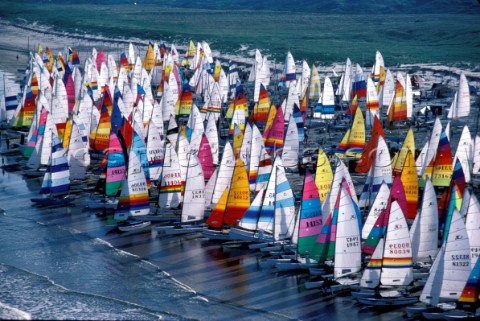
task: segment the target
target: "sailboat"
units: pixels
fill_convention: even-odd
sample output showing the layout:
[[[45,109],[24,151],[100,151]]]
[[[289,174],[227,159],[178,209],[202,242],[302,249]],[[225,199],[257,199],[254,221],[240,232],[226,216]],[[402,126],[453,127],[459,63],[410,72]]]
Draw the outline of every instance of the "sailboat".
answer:
[[[413,270],[412,251],[407,221],[400,205],[397,201],[393,201],[381,215],[389,218],[384,236],[380,239],[364,272],[359,285],[364,288],[375,289],[379,289],[379,285],[391,287],[395,290],[410,285],[413,280]],[[368,297],[357,297],[358,301],[363,304],[375,306],[398,306],[411,304],[417,302],[419,298],[412,296],[405,296],[396,291],[388,293],[393,296],[382,295],[379,290],[378,295],[374,294]]]
[[[118,227],[119,230],[124,232],[142,229],[150,225],[152,223],[146,220],[138,219],[138,217],[148,215],[150,211],[150,206],[148,189],[146,177],[139,158],[137,156],[133,148],[131,148],[129,153],[128,166],[127,172],[121,188],[121,192],[116,210],[114,216],[114,220],[119,222]]]
[[[205,203],[205,182],[202,168],[200,165],[200,161],[196,155],[190,154],[185,185],[184,189],[182,210],[180,223],[174,226],[161,226],[156,229],[158,231],[162,231],[166,234],[172,234],[176,235],[199,232],[203,230],[206,226],[205,224],[195,224],[204,221]]]
[[[52,143],[50,160],[45,173],[40,192],[45,197],[39,198],[32,198],[31,201],[39,205],[60,205],[70,203],[74,199],[69,197],[68,193],[70,189],[70,172],[66,152],[57,136],[52,133]]]

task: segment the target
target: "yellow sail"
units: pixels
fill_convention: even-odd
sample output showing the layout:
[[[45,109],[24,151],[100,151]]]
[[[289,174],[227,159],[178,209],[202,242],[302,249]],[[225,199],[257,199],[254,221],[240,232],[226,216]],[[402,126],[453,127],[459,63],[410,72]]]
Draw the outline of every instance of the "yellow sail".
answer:
[[[323,203],[325,199],[327,193],[330,191],[333,178],[333,172],[328,157],[321,147],[318,150],[318,155],[316,168],[315,183],[317,187],[321,203]]]
[[[394,176],[400,174],[402,171],[402,169],[406,160],[408,152],[411,152],[414,156],[415,150],[415,145],[413,131],[411,127],[408,131],[403,143],[402,148],[399,150],[399,154],[395,162],[392,162],[392,166],[393,174]]]
[[[357,108],[356,110],[354,119],[352,124],[346,152],[346,156],[361,157],[365,144],[365,123],[363,114],[360,108]]]
[[[189,47],[185,54],[184,59],[182,62],[182,66],[190,66],[194,57],[196,53],[196,48],[192,40],[190,40]]]
[[[409,219],[414,219],[416,215],[419,195],[419,186],[418,179],[414,157],[414,152],[407,150],[404,163],[401,172],[401,180],[404,187],[406,197],[407,205],[407,215]],[[401,150],[398,154],[397,162],[401,156]]]
[[[72,120],[68,118],[65,124],[65,128],[63,134],[63,138],[62,142],[63,148],[68,149],[69,144],[71,135],[72,125]]]
[[[143,68],[144,68],[147,70],[145,71],[149,71],[154,67],[155,63],[154,51],[153,44],[150,42],[145,56],[142,63]]]
[[[243,141],[244,135],[241,129],[238,124],[232,122],[231,126],[235,127],[233,129],[234,136],[233,137],[233,150],[235,158],[239,158],[238,157],[240,153]]]
[[[277,110],[274,104],[271,104],[270,109],[268,115],[267,121],[264,129],[264,133],[268,131],[272,126],[274,122],[276,116]],[[267,137],[263,137],[264,143]]]
[[[345,156],[346,151],[349,139],[351,129],[349,128],[342,139],[342,140],[338,146],[337,147],[337,151],[335,154],[337,157],[342,158]]]
[[[248,175],[243,162],[239,156],[236,161],[235,167],[232,178],[232,181],[226,207],[225,215],[224,219],[224,223],[228,225],[237,225],[240,220],[250,205],[250,190],[249,186]]]

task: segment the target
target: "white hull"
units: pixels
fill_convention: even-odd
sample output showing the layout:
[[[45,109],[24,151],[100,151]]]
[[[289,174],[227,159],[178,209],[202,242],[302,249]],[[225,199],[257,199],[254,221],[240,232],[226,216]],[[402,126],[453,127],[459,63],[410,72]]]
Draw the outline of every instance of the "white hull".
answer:
[[[122,222],[118,227],[119,230],[123,232],[125,232],[139,230],[143,229],[149,226],[152,223],[149,221],[133,221],[129,222],[125,222],[123,226]]]

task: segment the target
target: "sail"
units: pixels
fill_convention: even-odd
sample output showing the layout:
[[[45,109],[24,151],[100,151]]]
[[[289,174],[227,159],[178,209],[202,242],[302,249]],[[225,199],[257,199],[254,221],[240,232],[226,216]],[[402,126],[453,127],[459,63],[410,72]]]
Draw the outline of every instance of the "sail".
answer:
[[[468,203],[468,207],[466,212],[465,223],[469,239],[471,258],[472,265],[475,265],[480,255],[480,239],[479,235],[480,219],[480,204],[476,195],[472,193],[469,199]]]
[[[247,173],[250,166],[250,156],[252,148],[253,148],[252,143],[253,130],[251,125],[247,122],[245,125],[245,130],[244,132],[242,144],[240,150],[240,155],[239,155],[243,162],[247,170]]]
[[[359,201],[359,207],[365,207],[370,206],[374,200],[382,183],[386,182],[390,187],[392,183],[392,177],[391,160],[388,148],[383,137],[379,136],[378,141],[376,153],[374,162],[370,169],[361,194]]]
[[[221,228],[223,224],[223,220],[225,213],[227,202],[229,195],[229,187],[227,186],[223,191],[218,201],[215,205],[208,218],[206,222],[209,227],[217,228]]]
[[[257,192],[262,188],[266,188],[269,181],[272,170],[273,165],[272,164],[272,160],[270,156],[267,152],[265,148],[263,148],[260,155],[260,160],[258,165],[258,169],[256,173],[256,178],[255,182],[253,173],[250,177],[251,190],[252,188],[252,184],[255,184],[253,190]]]
[[[51,154],[50,160],[45,173],[40,191],[40,194],[59,194],[68,192],[70,188],[70,172],[67,157],[64,149],[58,137],[54,135],[52,139]]]
[[[281,156],[281,151],[283,147],[284,139],[284,117],[281,105],[279,106],[275,116],[275,119],[272,126],[269,130],[265,130],[263,136],[265,139],[265,147],[267,151],[271,156],[277,153],[277,150]]]
[[[412,244],[412,253],[413,261],[427,261],[436,256],[438,249],[437,242],[438,244],[438,211],[436,195],[433,185],[431,183],[430,179],[427,178],[423,194],[421,207],[419,212],[415,218],[410,230],[410,236]]]
[[[365,143],[365,124],[363,115],[361,109],[357,108],[352,124],[350,134],[348,140],[346,152],[346,156],[360,157],[363,151]]]
[[[462,218],[456,209],[454,209],[450,228],[446,242],[442,245],[442,249],[437,256],[433,265],[431,272],[420,297],[420,300],[425,303],[436,304],[441,300],[457,300],[460,296],[466,283],[471,270],[469,239],[465,225]]]
[[[205,134],[208,141],[209,142],[212,155],[213,163],[215,165],[219,164],[219,143],[218,132],[216,124],[215,118],[211,116],[207,118],[207,125],[205,130]]]
[[[463,72],[460,76],[458,88],[455,94],[455,96],[449,111],[448,116],[449,119],[454,119],[462,117],[468,117],[470,113],[470,94],[468,82]]]
[[[291,117],[288,124],[287,130],[285,133],[284,143],[282,155],[282,159],[283,167],[292,170],[298,169],[299,153],[300,149],[298,135],[298,131],[297,126],[293,117]]]
[[[295,86],[291,86],[288,91],[288,95],[286,99],[282,105],[282,109],[284,112],[284,122],[288,122],[290,118],[291,118],[293,113],[293,109],[295,105],[298,106],[300,105],[299,96],[299,95]]]
[[[408,151],[403,167],[401,175],[401,179],[405,192],[406,199],[407,205],[407,210],[406,212],[408,219],[414,219],[416,215],[418,203],[419,196],[418,191],[418,178],[415,165],[413,154],[411,151]]]
[[[216,204],[220,198],[223,192],[226,188],[230,186],[231,181],[232,177],[235,167],[235,161],[233,151],[231,145],[228,141],[225,146],[220,166],[218,170],[218,173],[213,195],[211,200],[212,204]]]
[[[311,71],[310,82],[308,90],[308,97],[310,101],[317,101],[320,99],[321,95],[321,84],[320,77],[318,73],[318,71],[315,65],[312,65]]]
[[[126,219],[130,216],[140,216],[149,214],[150,210],[149,196],[148,187],[143,168],[142,167],[141,162],[134,150],[132,148],[129,153],[128,169],[126,177],[122,187],[122,191],[120,196],[115,215],[116,220]]]
[[[315,179],[315,183],[318,189],[319,198],[322,203],[324,203],[326,196],[326,194],[330,191],[333,178],[333,174],[329,159],[323,149],[319,147],[316,168]]]
[[[266,190],[261,209],[258,221],[258,230],[262,230],[268,233],[273,233],[274,227],[273,228],[275,213],[275,208],[274,206],[275,202],[276,180],[276,176],[277,168],[281,165],[280,161],[280,157],[276,157],[270,173],[268,182],[266,186]]]
[[[371,133],[371,139],[366,143],[361,156],[357,163],[355,170],[355,172],[360,173],[367,173],[374,162],[377,148],[378,140],[380,136],[385,140],[385,134],[384,136],[383,128],[377,116],[374,117],[372,132]]]
[[[204,215],[205,193],[205,182],[202,167],[200,166],[200,162],[196,155],[190,154],[184,190],[181,222],[199,221],[203,219]]]
[[[406,164],[409,166],[415,166],[415,164],[406,163],[407,155],[409,152],[413,155],[415,155],[415,145],[413,131],[410,127],[406,135],[395,162],[392,163],[392,168],[394,176],[401,174]]]
[[[475,311],[479,307],[480,293],[480,281],[479,277],[480,273],[480,259],[476,263],[472,263],[473,268],[469,276],[461,294],[456,304],[459,309]]]
[[[357,216],[352,199],[343,187],[342,190],[340,203],[338,208],[335,245],[334,264],[334,277],[337,278],[360,271],[362,262],[360,233]]]
[[[182,197],[181,192],[183,187],[181,173],[177,154],[173,145],[168,142],[165,147],[165,155],[163,168],[159,190],[159,195],[158,204],[160,208],[177,208],[182,201]]]
[[[335,115],[335,98],[334,93],[333,86],[329,77],[327,76],[324,82],[323,93],[321,97],[321,103],[320,100],[315,109],[313,118],[328,119],[333,119]]]
[[[367,88],[367,85],[365,80],[365,76],[363,75],[363,71],[359,64],[356,64],[354,79],[352,83],[351,97],[357,96],[359,98],[366,97]]]
[[[403,121],[407,120],[407,102],[406,91],[405,86],[406,86],[404,78],[400,72],[397,72],[396,76],[397,78],[395,85],[395,92],[392,101],[391,101],[387,111],[387,120],[390,122],[394,122]]]
[[[298,235],[297,246],[297,253],[301,255],[309,254],[320,232],[322,224],[322,218],[321,205],[318,191],[312,176],[308,170],[305,173],[301,205],[299,213]]]
[[[292,238],[295,222],[295,208],[293,192],[287,179],[285,173],[284,167],[281,163],[277,168],[276,173],[275,198],[274,240],[282,240]]]
[[[108,196],[116,196],[120,189],[126,173],[125,159],[122,147],[117,135],[114,132],[110,132],[109,147],[108,147],[106,180],[105,195]]]
[[[363,240],[367,239],[369,235],[379,216],[382,212],[386,208],[390,193],[389,187],[386,182],[382,182],[382,183],[373,203],[371,206],[368,214],[362,229],[362,238]]]
[[[417,165],[421,163],[419,174],[422,178],[419,183],[421,187],[426,175],[429,175],[431,178],[431,173],[433,169],[434,162],[442,131],[442,125],[438,116],[435,120],[433,129],[432,130],[430,138],[427,145],[425,153],[423,155],[423,149],[419,156],[419,159],[417,159]]]
[[[380,283],[380,278],[382,266],[384,247],[384,238],[381,238],[378,243],[362,275],[360,282],[360,286],[368,288],[376,288]]]
[[[473,158],[473,143],[471,135],[469,130],[468,125],[465,125],[463,129],[458,143],[457,148],[454,159],[453,164],[455,164],[457,159],[459,160],[462,168],[464,172],[465,180],[466,183],[469,183],[471,179],[471,166]]]
[[[245,230],[254,231],[257,229],[257,224],[262,206],[263,199],[266,191],[262,188],[257,194],[249,207],[243,216],[239,221],[238,226]]]
[[[156,181],[160,180],[163,168],[163,164],[165,156],[165,139],[162,138],[163,134],[161,135],[157,128],[153,122],[153,120],[151,120],[148,127],[147,146],[146,145],[148,160],[149,176],[152,181]]]
[[[480,174],[480,135],[477,135],[475,138],[473,151],[473,155],[472,159],[473,159],[472,171],[472,175],[476,175]]]
[[[383,285],[408,285],[413,281],[412,254],[411,244],[407,222],[405,216],[397,202],[393,201],[391,205],[390,213],[388,221],[388,225],[385,238],[385,242],[381,276],[380,281]]]
[[[238,158],[235,164],[235,168],[233,172],[229,195],[228,196],[225,215],[224,218],[224,224],[229,225],[237,225],[240,220],[250,205],[250,194],[248,178],[247,172],[244,164],[242,160]]]
[[[203,133],[202,138],[200,145],[200,147],[197,157],[198,155],[199,162],[202,168],[203,173],[205,181],[208,181],[212,176],[215,169],[214,166],[213,162],[213,158],[210,145],[208,141],[207,136]]]
[[[87,168],[90,164],[90,155],[88,151],[88,144],[86,140],[86,134],[83,129],[83,124],[78,125],[78,124],[72,121],[72,127],[68,147],[67,158],[68,156],[68,163],[70,170],[71,179],[85,179],[86,177]]]
[[[380,111],[379,110],[379,104],[378,97],[375,85],[372,79],[373,78],[368,78],[367,81],[367,86],[366,105],[366,109],[365,124],[367,128],[372,128],[373,126],[374,118],[379,115]]]
[[[451,181],[453,172],[452,165],[452,157],[449,139],[448,139],[444,130],[442,132],[435,157],[432,176],[432,184],[435,186],[449,186]]]
[[[284,68],[279,81],[279,86],[283,86],[287,88],[289,88],[296,85],[296,68],[294,59],[291,53],[287,52]]]
[[[260,85],[259,96],[258,101],[255,106],[254,109],[254,117],[255,123],[259,126],[264,126],[266,123],[271,104],[267,89],[262,85]]]
[[[260,131],[257,126],[253,123],[251,127],[252,129],[252,133],[251,144],[248,163],[249,164],[249,168],[248,172],[249,176],[250,190],[253,191],[255,190],[255,186],[257,179],[257,175],[260,164],[260,158],[265,149],[262,137]]]

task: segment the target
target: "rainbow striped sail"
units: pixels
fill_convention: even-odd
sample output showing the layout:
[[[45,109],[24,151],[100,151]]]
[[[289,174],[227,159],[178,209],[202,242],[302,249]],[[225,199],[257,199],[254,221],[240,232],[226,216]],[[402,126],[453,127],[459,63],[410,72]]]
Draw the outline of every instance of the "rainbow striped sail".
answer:
[[[480,271],[480,260],[477,260],[473,267],[472,271],[471,271],[466,283],[460,296],[456,304],[457,308],[464,310],[475,311],[479,307],[480,303],[480,277],[479,279]]]
[[[309,254],[321,230],[322,224],[322,217],[321,204],[316,184],[311,173],[307,170],[305,174],[301,206],[299,216],[300,214],[298,230],[297,253],[301,255]]]
[[[404,79],[398,71],[397,78],[395,86],[395,93],[393,99],[390,104],[388,108],[387,115],[387,120],[390,122],[394,122],[403,121],[407,120],[407,100]]]
[[[257,230],[257,223],[259,218],[263,200],[265,193],[265,189],[260,189],[260,190],[243,216],[240,220],[238,226],[243,229],[251,231]]]
[[[263,126],[266,124],[271,104],[267,89],[261,84],[260,86],[259,99],[254,109],[254,119],[255,123],[259,126]]]
[[[182,93],[175,106],[175,114],[179,116],[186,115],[190,115],[193,103],[192,92],[189,84],[185,83],[182,89]]]
[[[452,155],[449,140],[444,130],[442,131],[435,158],[433,169],[432,178],[431,178],[433,186],[441,186],[448,187],[452,178],[453,171],[452,166]]]
[[[103,152],[108,149],[110,142],[110,135],[112,126],[109,112],[107,106],[102,105],[101,110],[101,116],[97,128],[92,131],[89,137],[90,146],[94,151],[99,152]]]
[[[48,113],[46,109],[42,106],[38,123],[37,126],[36,121],[32,123],[31,129],[30,127],[31,134],[29,134],[27,145],[23,152],[24,157],[29,158],[33,152],[37,144],[43,137]]]

